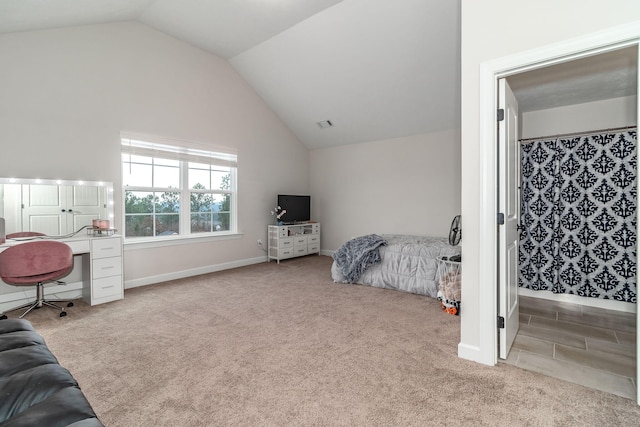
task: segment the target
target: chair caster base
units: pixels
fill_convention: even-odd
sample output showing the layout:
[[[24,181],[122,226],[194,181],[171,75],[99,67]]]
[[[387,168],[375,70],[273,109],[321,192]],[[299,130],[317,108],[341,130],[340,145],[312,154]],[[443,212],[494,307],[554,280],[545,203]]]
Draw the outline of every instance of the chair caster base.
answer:
[[[4,320],[7,319],[7,316],[4,314],[0,316],[0,320]]]
[[[74,305],[74,303],[73,302],[69,302],[67,305],[67,307],[73,307]]]
[[[68,315],[67,314],[65,311],[62,311],[59,315],[60,317],[64,317]]]

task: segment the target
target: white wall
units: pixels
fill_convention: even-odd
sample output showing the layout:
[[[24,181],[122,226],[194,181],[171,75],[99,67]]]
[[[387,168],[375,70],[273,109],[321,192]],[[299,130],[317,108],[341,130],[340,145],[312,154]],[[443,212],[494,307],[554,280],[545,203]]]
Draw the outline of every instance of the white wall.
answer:
[[[463,249],[463,281],[462,285],[463,305],[461,312],[461,341],[459,347],[459,356],[489,364],[496,363],[495,327],[496,323],[495,290],[495,265],[488,265],[482,262],[487,240],[493,240],[494,235],[484,235],[495,228],[495,182],[485,172],[485,165],[496,161],[484,153],[483,137],[487,123],[481,121],[481,117],[495,117],[495,109],[480,110],[482,95],[495,98],[495,94],[481,94],[481,74],[485,63],[570,39],[606,30],[636,21],[640,15],[640,2],[616,0],[604,3],[596,0],[576,1],[543,0],[535,2],[523,0],[487,0],[480,2],[473,0],[462,0],[461,26],[462,30],[461,48],[462,66],[461,84],[462,102],[461,142],[462,162],[462,216],[464,220]]]
[[[238,151],[239,230],[242,234],[239,239],[214,241],[208,240],[180,246],[178,257],[174,247],[147,248],[126,246],[125,254],[125,280],[130,284],[181,272],[198,272],[208,268],[264,259],[265,253],[255,244],[258,238],[266,239],[266,228],[278,192],[309,193],[309,153],[226,61],[140,24],[130,22],[0,35],[0,176],[10,176],[114,181],[117,201],[121,200],[120,130],[234,148]],[[117,203],[115,227],[122,229],[122,207]]]
[[[526,139],[559,134],[614,128],[637,125],[637,96],[628,96],[587,103],[527,112],[522,114],[522,138]]]
[[[414,234],[418,235],[447,236],[453,216],[460,213],[460,148],[458,131],[439,132],[324,149],[312,150],[310,154],[310,169],[313,217],[322,222],[321,234],[323,251],[332,251],[351,238],[372,233]]]

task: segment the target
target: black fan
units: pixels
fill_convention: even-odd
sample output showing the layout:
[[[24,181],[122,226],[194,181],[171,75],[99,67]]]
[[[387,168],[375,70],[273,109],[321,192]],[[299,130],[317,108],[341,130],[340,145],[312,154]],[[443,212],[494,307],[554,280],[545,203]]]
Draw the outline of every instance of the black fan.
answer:
[[[459,245],[461,238],[461,215],[456,215],[453,219],[450,229],[449,238],[449,243],[453,246]]]

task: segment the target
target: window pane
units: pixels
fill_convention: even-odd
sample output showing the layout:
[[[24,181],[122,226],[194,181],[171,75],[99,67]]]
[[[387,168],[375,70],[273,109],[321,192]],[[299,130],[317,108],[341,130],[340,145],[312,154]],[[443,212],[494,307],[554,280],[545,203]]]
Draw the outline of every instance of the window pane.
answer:
[[[230,216],[231,194],[217,194],[214,198],[214,219],[213,219],[215,231],[225,231],[230,230]]]
[[[212,171],[211,184],[213,189],[230,190],[230,172],[228,168],[226,170],[218,168]]]
[[[213,209],[212,205],[214,200],[213,195],[209,193],[192,192],[190,195],[190,213],[201,212],[209,212]]]
[[[158,236],[175,235],[179,234],[179,214],[160,214],[156,216],[156,235]]]
[[[213,222],[211,213],[191,213],[191,233],[211,232],[213,228]]]
[[[153,193],[136,191],[131,191],[125,190],[125,214],[136,213],[153,213],[154,209],[154,197]]]
[[[125,237],[136,237],[153,236],[153,215],[125,215]]]
[[[180,171],[179,167],[159,166],[155,165],[153,170],[154,174],[153,186],[163,188],[180,188]]]
[[[213,217],[214,231],[226,231],[230,230],[230,213],[225,212],[223,213],[214,213]]]
[[[189,188],[194,189],[210,189],[210,170],[194,169],[189,168]]]
[[[180,192],[164,192],[162,193],[156,193],[155,205],[155,209],[156,213],[179,213],[180,209]]]
[[[147,164],[141,164],[125,162],[123,164],[123,186],[129,186],[148,187],[152,186],[152,166]]]

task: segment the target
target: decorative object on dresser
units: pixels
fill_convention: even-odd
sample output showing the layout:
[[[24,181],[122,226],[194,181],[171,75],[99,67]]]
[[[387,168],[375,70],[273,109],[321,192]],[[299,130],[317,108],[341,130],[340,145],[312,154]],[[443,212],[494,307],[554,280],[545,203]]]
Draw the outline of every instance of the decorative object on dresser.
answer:
[[[312,254],[320,252],[320,224],[312,222],[292,225],[272,225],[268,226],[268,261],[274,259],[280,262],[280,260]]]

